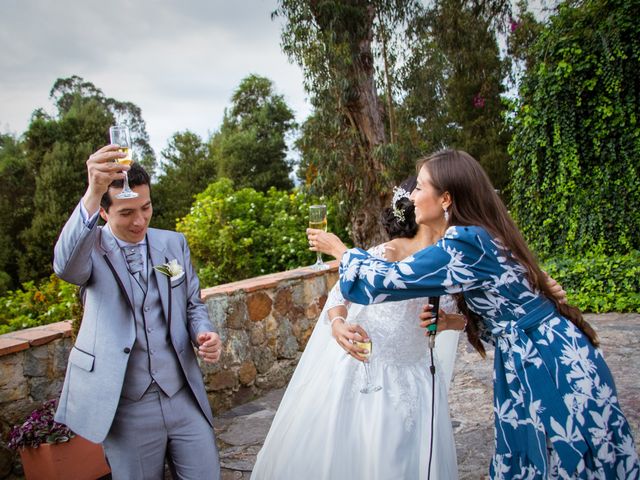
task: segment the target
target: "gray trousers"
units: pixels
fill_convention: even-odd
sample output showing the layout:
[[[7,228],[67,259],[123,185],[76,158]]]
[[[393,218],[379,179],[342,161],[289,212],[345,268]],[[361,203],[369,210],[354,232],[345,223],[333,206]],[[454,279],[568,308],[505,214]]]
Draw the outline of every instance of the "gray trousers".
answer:
[[[184,387],[172,397],[168,397],[153,383],[140,400],[136,401],[121,398],[112,426],[103,444],[106,456],[111,466],[113,480],[160,480],[164,478],[164,467],[165,457],[169,457],[174,477],[178,479],[203,480],[207,479],[216,480],[220,479],[220,463],[213,430],[199,408],[188,386]]]

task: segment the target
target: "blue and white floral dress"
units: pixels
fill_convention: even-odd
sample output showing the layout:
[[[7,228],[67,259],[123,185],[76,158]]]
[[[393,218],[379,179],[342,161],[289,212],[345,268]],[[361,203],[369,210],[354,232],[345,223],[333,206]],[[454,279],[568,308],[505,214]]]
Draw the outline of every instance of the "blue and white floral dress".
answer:
[[[559,314],[554,304],[532,288],[527,279],[525,268],[495,239],[482,227],[450,227],[437,244],[396,263],[380,260],[359,249],[351,249],[343,255],[340,268],[340,283],[343,296],[356,303],[367,304],[462,292],[469,308],[483,318],[485,330],[483,337],[496,345],[494,376],[495,451],[490,470],[493,479],[640,479],[640,464],[628,423],[620,408],[613,379],[600,350],[593,347],[587,337],[572,323]]]

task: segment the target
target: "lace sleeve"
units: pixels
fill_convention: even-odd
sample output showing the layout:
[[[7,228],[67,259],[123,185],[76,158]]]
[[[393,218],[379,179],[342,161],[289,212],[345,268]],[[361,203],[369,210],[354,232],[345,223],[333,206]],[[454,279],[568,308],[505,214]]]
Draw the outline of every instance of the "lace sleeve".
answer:
[[[337,306],[345,306],[348,310],[349,306],[349,302],[343,296],[340,290],[340,285],[338,281],[329,292],[327,298],[323,311],[328,313],[329,310]],[[330,320],[328,314],[324,315],[325,322],[329,324]]]
[[[329,292],[325,306],[325,309],[328,310],[336,306],[343,305],[348,307],[349,302],[344,298],[340,290],[339,282],[337,282]]]
[[[345,299],[340,290],[340,282],[338,281],[330,291],[329,291],[325,305],[324,310],[326,312],[337,306],[344,305],[348,310],[350,303],[348,300]],[[381,259],[385,259],[385,244],[379,244],[367,250],[374,256]],[[329,315],[325,315],[325,322],[330,323]]]

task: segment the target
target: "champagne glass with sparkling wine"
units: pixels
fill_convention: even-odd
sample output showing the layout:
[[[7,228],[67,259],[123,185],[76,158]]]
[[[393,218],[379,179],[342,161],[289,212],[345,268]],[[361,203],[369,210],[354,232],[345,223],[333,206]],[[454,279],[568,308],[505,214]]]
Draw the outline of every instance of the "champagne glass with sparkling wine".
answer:
[[[360,354],[366,359],[362,362],[365,370],[365,385],[361,388],[360,393],[372,393],[381,390],[382,387],[373,383],[371,379],[370,366],[369,362],[372,350],[372,342],[370,338],[366,341],[354,341],[354,345],[362,349],[368,350],[366,354]]]
[[[309,228],[327,231],[327,209],[326,205],[311,205],[309,212]],[[323,262],[321,252],[317,252],[317,261],[311,268],[315,270],[324,270],[329,268],[329,266]]]
[[[111,143],[116,144],[120,147],[120,151],[127,155],[123,158],[117,158],[115,162],[124,165],[130,165],[133,163],[132,156],[131,141],[128,127],[120,125],[115,126],[111,126],[109,130]],[[124,172],[123,191],[114,196],[119,199],[133,198],[138,197],[138,194],[132,191],[129,186],[127,172],[125,169]]]

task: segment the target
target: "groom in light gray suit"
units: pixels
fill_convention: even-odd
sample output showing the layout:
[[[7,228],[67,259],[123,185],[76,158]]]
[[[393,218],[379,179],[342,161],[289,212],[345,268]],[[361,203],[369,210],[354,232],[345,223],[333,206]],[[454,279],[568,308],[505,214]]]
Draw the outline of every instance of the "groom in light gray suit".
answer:
[[[56,418],[81,436],[103,445],[115,479],[162,479],[165,458],[169,459],[175,477],[195,480],[220,478],[220,468],[211,412],[194,348],[206,363],[218,361],[223,346],[208,317],[206,306],[200,300],[199,280],[192,266],[186,238],[180,233],[147,228],[152,215],[149,175],[137,164],[130,168],[113,162],[124,156],[115,145],[108,145],[95,152],[87,162],[89,187],[64,227],[55,247],[54,270],[59,277],[82,287],[84,314],[79,334],[71,352]],[[137,198],[120,199],[115,196],[122,190],[123,170],[129,170],[129,182]],[[98,214],[107,222],[104,227],[97,226]],[[154,268],[170,264],[170,268]]]

